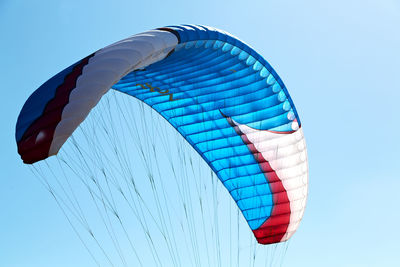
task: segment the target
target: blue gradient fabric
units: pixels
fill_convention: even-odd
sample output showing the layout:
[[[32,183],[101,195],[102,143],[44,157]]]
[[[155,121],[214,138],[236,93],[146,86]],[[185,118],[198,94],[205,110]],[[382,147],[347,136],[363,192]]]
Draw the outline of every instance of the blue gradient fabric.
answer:
[[[138,98],[153,108],[169,121],[198,152],[210,166],[230,193],[253,230],[259,228],[270,216],[273,203],[271,191],[262,171],[251,152],[241,138],[230,125],[222,114],[229,116],[241,123],[257,129],[287,132],[292,131],[291,124],[294,119],[300,120],[284,84],[270,65],[256,52],[238,39],[222,32],[202,26],[169,26],[179,35],[180,43],[168,57],[141,70],[133,71],[121,79],[113,88]]]

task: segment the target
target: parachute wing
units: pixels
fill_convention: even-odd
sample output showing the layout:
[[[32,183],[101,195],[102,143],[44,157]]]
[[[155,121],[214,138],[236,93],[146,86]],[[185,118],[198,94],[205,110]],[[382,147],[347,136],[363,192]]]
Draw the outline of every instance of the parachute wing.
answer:
[[[204,26],[184,25],[165,27],[138,34],[101,49],[64,70],[46,82],[31,95],[21,110],[16,127],[16,139],[19,153],[25,163],[31,164],[56,154],[105,93],[111,88],[130,95],[148,104],[169,122],[197,151],[217,175],[238,205],[259,243],[267,244],[285,241],[291,237],[296,230],[303,215],[307,198],[308,170],[306,147],[299,116],[284,84],[267,61],[247,45],[232,35],[217,29]]]

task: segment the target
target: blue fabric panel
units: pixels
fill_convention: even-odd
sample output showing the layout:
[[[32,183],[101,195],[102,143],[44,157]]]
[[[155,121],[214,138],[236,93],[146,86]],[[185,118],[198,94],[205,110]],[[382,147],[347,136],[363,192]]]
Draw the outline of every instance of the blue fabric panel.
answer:
[[[129,73],[113,86],[114,89],[131,95],[143,101],[153,108],[169,121],[198,152],[210,166],[230,193],[253,230],[259,228],[271,214],[273,204],[271,191],[264,174],[248,147],[228,122],[221,112],[238,122],[254,128],[266,130],[291,131],[291,121],[296,118],[300,122],[295,109],[283,83],[273,69],[259,54],[239,40],[224,33],[202,26],[182,25],[184,26],[168,26],[179,34],[180,42],[173,53],[166,58],[149,66],[142,70]]]

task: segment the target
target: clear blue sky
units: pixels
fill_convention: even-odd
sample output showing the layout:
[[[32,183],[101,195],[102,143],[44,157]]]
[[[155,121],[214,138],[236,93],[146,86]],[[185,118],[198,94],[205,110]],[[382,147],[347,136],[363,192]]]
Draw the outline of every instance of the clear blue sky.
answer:
[[[293,239],[285,260],[285,266],[400,266],[400,207],[399,107],[400,89],[400,2],[396,0],[276,1],[121,1],[78,1],[72,0],[44,1],[0,0],[1,65],[0,118],[1,123],[0,140],[1,153],[0,160],[0,266],[87,266],[91,262],[51,197],[41,186],[19,159],[14,139],[15,122],[23,104],[32,91],[54,74],[96,50],[130,35],[161,26],[186,23],[210,25],[230,32],[248,43],[265,57],[282,78],[289,90],[301,117],[308,145],[310,176],[309,199],[304,219]]]

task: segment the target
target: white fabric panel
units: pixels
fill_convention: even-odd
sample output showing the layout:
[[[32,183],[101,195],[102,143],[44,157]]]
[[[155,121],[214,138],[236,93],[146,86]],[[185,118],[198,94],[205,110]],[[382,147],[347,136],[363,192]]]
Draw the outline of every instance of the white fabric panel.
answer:
[[[145,67],[164,58],[177,45],[178,41],[174,34],[166,31],[152,30],[147,32],[133,36],[113,44],[97,51],[94,56],[89,59],[89,63],[83,68],[81,76],[77,79],[76,86],[72,91],[69,98],[69,102],[64,108],[61,121],[56,127],[52,143],[49,152],[49,156],[57,154],[60,148],[79,125],[87,116],[91,110],[99,101],[104,94],[117,82],[128,73],[136,69]]]
[[[263,130],[258,130],[236,122],[232,120],[235,125],[239,127],[240,131],[247,136],[248,140],[253,143],[255,147],[269,163],[271,167],[276,173],[281,180],[289,198],[291,212],[289,225],[286,233],[281,241],[286,241],[291,237],[298,227],[300,221],[304,213],[308,191],[308,166],[306,148],[302,127],[292,133],[279,133]]]

